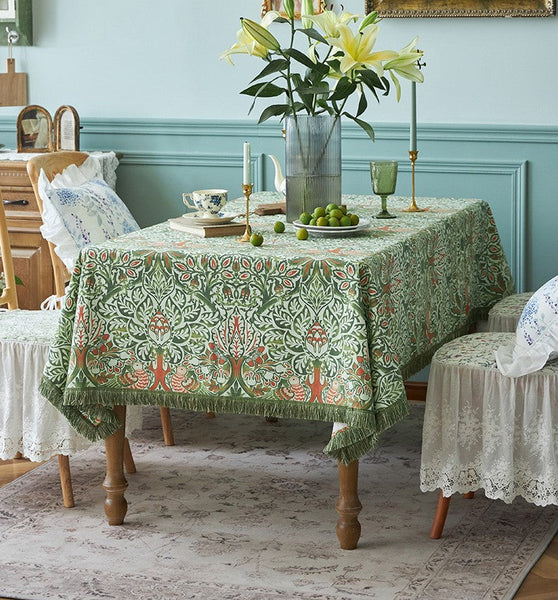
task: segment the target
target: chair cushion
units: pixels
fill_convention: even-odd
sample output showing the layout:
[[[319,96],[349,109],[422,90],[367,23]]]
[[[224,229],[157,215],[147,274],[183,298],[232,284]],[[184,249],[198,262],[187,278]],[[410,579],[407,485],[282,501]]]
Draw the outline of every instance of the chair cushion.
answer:
[[[56,332],[60,313],[60,310],[14,310],[0,309],[0,343],[8,342],[12,343],[15,342],[44,345],[49,346]]]
[[[558,357],[558,275],[545,284],[534,293],[526,305],[521,315],[516,331],[514,340],[499,347],[495,354],[498,367],[502,374],[511,377],[518,377],[538,370],[551,358]]]
[[[488,317],[488,331],[497,332],[515,332],[523,310],[529,300],[532,296],[533,292],[513,294],[496,303],[489,312]]]
[[[482,370],[494,370],[498,369],[495,352],[500,347],[514,342],[515,334],[507,332],[483,332],[462,336],[443,345],[435,354],[432,361],[432,365],[458,367],[463,369]],[[542,374],[558,375],[558,360],[551,360],[545,364],[541,370]]]
[[[139,226],[126,206],[111,187],[101,179],[84,180],[85,174],[84,170],[67,174],[67,168],[53,186],[42,171],[39,177],[38,188],[44,206],[43,215],[44,225],[40,228],[44,237],[55,245],[55,250],[68,269],[72,268],[82,248],[90,244],[101,242],[126,233],[138,230]],[[80,182],[76,185],[60,187],[61,183]],[[90,167],[90,173],[95,171]],[[88,163],[88,158],[83,164]]]

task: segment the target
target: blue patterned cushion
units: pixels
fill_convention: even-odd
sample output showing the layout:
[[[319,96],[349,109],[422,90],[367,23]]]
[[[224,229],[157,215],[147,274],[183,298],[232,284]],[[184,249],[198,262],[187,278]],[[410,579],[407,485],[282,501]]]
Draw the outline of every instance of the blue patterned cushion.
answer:
[[[64,231],[59,230],[55,239],[46,238],[55,244],[57,253],[68,268],[72,268],[81,249],[88,245],[105,241],[126,233],[138,230],[139,226],[128,209],[112,188],[106,183],[99,179],[95,179],[78,186],[61,188],[45,187],[42,195],[45,206],[45,214],[49,211],[54,211],[62,220],[64,227]]]
[[[498,367],[503,374],[507,376],[516,377],[533,372],[543,367],[549,358],[556,358],[558,354],[558,275],[545,284],[535,292],[523,310],[516,331],[515,340],[510,344],[504,345],[496,351],[496,359]]]

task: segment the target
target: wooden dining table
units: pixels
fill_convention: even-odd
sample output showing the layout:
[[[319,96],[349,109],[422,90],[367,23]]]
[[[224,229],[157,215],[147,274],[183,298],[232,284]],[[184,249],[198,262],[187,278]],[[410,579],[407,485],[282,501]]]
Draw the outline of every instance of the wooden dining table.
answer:
[[[404,380],[427,365],[434,351],[447,341],[468,331],[498,300],[514,291],[513,281],[489,205],[481,199],[420,198],[424,212],[403,212],[410,198],[390,197],[389,206],[396,219],[375,220],[381,199],[370,195],[345,195],[342,201],[361,218],[360,227],[345,234],[311,233],[307,240],[298,240],[290,223],[283,234],[273,231],[277,216],[250,216],[251,227],[263,235],[265,243],[256,247],[233,236],[206,239],[169,228],[168,221],[82,250],[72,274],[58,328],[41,384],[41,391],[89,440],[106,439],[105,512],[111,525],[123,524],[128,506],[124,495],[127,485],[122,469],[123,427],[126,405],[152,405],[218,413],[223,419],[229,413],[329,421],[334,426],[323,451],[338,462],[339,484],[337,535],[342,549],[356,548],[359,537],[358,459],[377,446],[381,433],[406,416],[408,409]],[[279,200],[275,194],[266,192],[253,195],[250,209]],[[226,206],[228,214],[241,213],[244,205],[240,199]]]

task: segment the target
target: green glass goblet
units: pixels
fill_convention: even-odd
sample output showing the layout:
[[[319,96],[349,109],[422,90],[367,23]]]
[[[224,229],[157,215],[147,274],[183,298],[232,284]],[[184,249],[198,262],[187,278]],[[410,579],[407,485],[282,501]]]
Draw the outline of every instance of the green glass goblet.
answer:
[[[396,161],[371,161],[370,166],[371,180],[374,193],[381,197],[381,211],[374,216],[381,219],[388,218],[396,218],[396,216],[388,212],[387,207],[387,197],[395,192],[396,187],[398,164]]]

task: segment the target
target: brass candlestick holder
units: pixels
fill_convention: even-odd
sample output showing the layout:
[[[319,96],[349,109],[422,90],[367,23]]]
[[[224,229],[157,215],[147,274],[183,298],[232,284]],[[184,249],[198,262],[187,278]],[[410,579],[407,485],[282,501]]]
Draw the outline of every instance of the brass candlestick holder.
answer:
[[[422,212],[426,210],[418,207],[415,200],[415,163],[417,159],[418,153],[417,149],[412,151],[409,151],[409,156],[411,161],[412,169],[412,200],[411,204],[407,209],[403,209],[402,213],[403,212]]]
[[[253,184],[243,184],[243,193],[246,199],[246,227],[245,232],[242,237],[237,240],[240,242],[249,242],[251,235],[251,228],[249,224],[249,201],[253,188]]]

